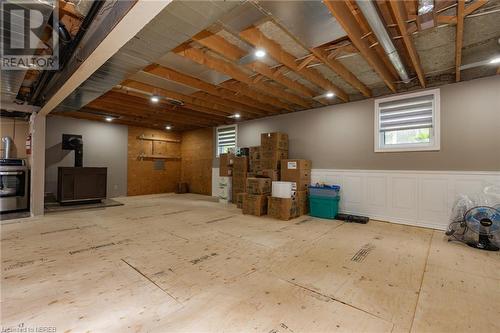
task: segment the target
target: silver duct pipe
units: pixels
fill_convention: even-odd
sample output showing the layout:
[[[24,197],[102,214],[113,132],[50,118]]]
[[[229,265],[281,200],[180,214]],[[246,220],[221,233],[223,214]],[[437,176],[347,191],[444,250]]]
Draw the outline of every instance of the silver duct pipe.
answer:
[[[11,154],[12,138],[8,136],[2,137],[2,142],[4,153],[2,158],[4,159],[8,159],[11,158]]]
[[[403,82],[407,83],[410,82],[408,75],[399,55],[382,21],[372,0],[357,0],[356,2],[378,40],[398,73]]]

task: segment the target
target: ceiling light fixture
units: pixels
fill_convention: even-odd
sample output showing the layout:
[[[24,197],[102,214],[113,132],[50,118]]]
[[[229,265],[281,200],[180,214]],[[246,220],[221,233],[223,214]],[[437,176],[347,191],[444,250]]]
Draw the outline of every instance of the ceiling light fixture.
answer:
[[[254,55],[258,58],[262,58],[266,56],[266,51],[263,49],[257,49],[254,54],[256,54]]]
[[[332,98],[336,95],[332,92],[328,92],[324,95],[328,98]]]
[[[494,58],[489,61],[490,64],[496,64],[500,63],[500,56],[498,56]]]
[[[160,100],[159,96],[153,95],[150,97],[151,102],[156,103],[158,103]]]
[[[234,113],[234,118],[238,118],[237,119],[241,117],[242,116],[238,113],[236,113],[235,115]]]
[[[108,122],[112,122],[114,119],[114,117],[108,116],[104,118],[106,119],[105,120]]]
[[[171,130],[172,128],[172,126],[168,125],[164,128],[167,130]]]

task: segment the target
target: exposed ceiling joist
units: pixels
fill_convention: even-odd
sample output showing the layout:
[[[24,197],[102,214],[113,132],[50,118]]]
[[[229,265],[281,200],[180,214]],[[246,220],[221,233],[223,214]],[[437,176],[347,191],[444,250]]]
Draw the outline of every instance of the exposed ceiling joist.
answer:
[[[456,42],[455,47],[456,45],[455,54],[456,82],[460,81],[461,74],[460,69],[462,56],[463,34],[464,29],[465,5],[465,0],[458,0],[457,15],[456,38]]]
[[[268,38],[255,26],[252,26],[240,32],[240,36],[245,40],[254,46],[264,48],[269,55],[277,61],[316,85],[327,92],[329,91],[333,92],[341,99],[346,102],[349,101],[349,97],[344,91],[322,76],[321,74],[306,67],[299,69],[299,67],[294,56],[284,51],[280,45],[274,41]]]
[[[395,0],[397,1],[390,1],[390,5],[400,33],[403,39],[404,44],[412,63],[414,69],[417,74],[420,83],[422,87],[426,87],[425,76],[421,65],[419,56],[417,52],[414,44],[412,38],[407,29],[407,15],[406,8],[403,2]]]
[[[263,115],[264,113],[260,111],[255,112],[255,110],[253,110],[244,105],[212,95],[207,93],[203,91],[199,91],[190,95],[202,99],[209,103],[213,103],[224,106],[231,109],[235,111],[234,113],[238,113],[241,115],[246,115],[247,118],[252,118],[259,115]]]
[[[310,50],[316,57],[348,83],[363,94],[366,97],[371,97],[372,93],[370,89],[363,83],[339,61],[333,58],[329,57],[329,55],[326,51],[319,47]]]
[[[170,121],[191,124],[197,124],[201,125],[206,124],[210,124],[219,121],[228,121],[227,117],[214,116],[190,110],[183,107],[172,106],[165,103],[153,106],[144,97],[138,93],[130,92],[125,96],[118,91],[112,91],[107,93],[102,97],[93,101],[86,106],[89,107],[99,109],[105,107],[109,107],[108,111],[121,114],[135,109],[139,115],[147,115],[156,118],[163,118]]]
[[[264,82],[254,83],[251,77],[247,75],[244,71],[240,69],[234,64],[225,60],[214,57],[199,49],[193,48],[183,48],[178,54],[190,59],[211,69],[227,75],[237,80],[266,94],[272,95],[276,98],[286,101],[291,104],[299,105],[306,108],[311,107],[310,103],[306,102],[301,98],[293,94],[287,92],[280,88]]]
[[[395,79],[394,75],[390,72],[383,61],[374,50],[369,47],[363,38],[364,34],[346,2],[342,0],[330,1],[325,0],[324,3],[346,32],[348,36],[353,43],[363,56],[364,58],[383,80],[386,85],[391,91],[396,92]]]
[[[231,43],[222,37],[214,34],[208,31],[204,31],[199,34],[194,36],[193,39],[200,44],[216,52],[232,61],[237,61],[248,54],[244,51],[237,46]],[[275,71],[267,65],[257,60],[253,62],[245,65],[249,69],[279,83],[297,93],[308,98],[313,98],[315,95],[314,91],[303,85],[295,81],[289,79],[283,75],[274,75]]]
[[[214,96],[217,96],[226,100],[232,101],[248,108],[249,112],[262,113],[266,114],[278,112],[278,109],[245,97],[246,96],[237,96],[231,91],[199,79],[163,66],[157,65],[150,65],[142,70],[146,72],[193,88],[205,91]]]
[[[135,116],[125,115],[120,115],[119,117],[113,120],[113,123],[118,124],[129,126],[141,126],[145,127],[159,129],[164,131],[166,124],[160,121],[154,121],[149,118]],[[73,111],[55,112],[54,115],[59,116],[70,117],[80,119],[96,121],[104,121],[101,110],[85,107],[78,111]],[[204,126],[192,125],[183,125],[178,123],[174,124],[168,123],[169,125],[173,126],[173,130],[182,131],[194,129],[203,127]]]
[[[471,14],[475,11],[483,6],[488,3],[488,0],[477,0],[464,7],[464,17],[465,17]],[[437,22],[440,24],[457,24],[457,16],[449,15],[438,15],[437,18]]]
[[[190,109],[203,113],[220,116],[228,116],[234,114],[234,110],[227,109],[226,107],[213,103],[208,103],[205,101],[195,97],[179,93],[140,82],[131,80],[126,80],[120,85],[126,89],[122,89],[116,90],[120,92],[127,93],[127,89],[132,89],[140,92],[144,92],[146,95],[155,94],[168,98],[184,102],[184,107]]]
[[[289,111],[295,111],[291,106],[274,97],[262,94],[260,92],[253,89],[248,85],[233,79],[224,82],[220,84],[220,86],[237,94],[238,97],[243,95],[252,98],[261,103],[268,104],[281,109]]]

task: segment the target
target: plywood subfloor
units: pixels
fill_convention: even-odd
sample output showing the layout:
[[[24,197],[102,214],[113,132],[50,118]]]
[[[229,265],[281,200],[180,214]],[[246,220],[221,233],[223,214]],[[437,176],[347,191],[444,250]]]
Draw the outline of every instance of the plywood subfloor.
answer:
[[[242,215],[235,207],[212,202],[196,195],[154,195],[119,199],[125,206],[94,210],[58,213],[1,226],[2,291],[1,326],[5,327],[53,327],[59,332],[322,332],[500,332],[500,255],[472,249],[460,244],[448,243],[442,232],[374,221],[361,225],[303,217],[288,222]]]

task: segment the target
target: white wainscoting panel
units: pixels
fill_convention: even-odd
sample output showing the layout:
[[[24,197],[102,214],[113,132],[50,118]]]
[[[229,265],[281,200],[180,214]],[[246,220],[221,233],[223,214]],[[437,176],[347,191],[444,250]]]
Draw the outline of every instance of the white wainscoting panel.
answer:
[[[500,172],[460,171],[412,171],[390,170],[351,170],[329,169],[312,169],[312,183],[336,184],[341,186],[340,212],[349,214],[364,215],[373,219],[402,224],[432,228],[442,230],[447,228],[450,211],[456,198],[460,194],[474,194],[482,191],[484,187],[491,185],[500,185]],[[212,168],[212,196],[218,196],[218,186],[219,168]]]
[[[460,194],[474,194],[482,191],[484,187],[491,185],[500,185],[500,172],[446,171],[411,171],[389,170],[349,170],[327,169],[312,169],[312,183],[336,184],[341,186],[340,212],[350,214],[365,215],[373,219],[409,225],[426,227],[443,230],[447,228],[450,211],[456,198]]]

